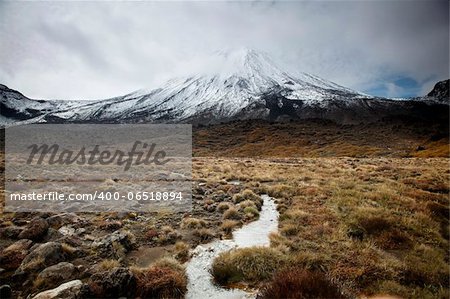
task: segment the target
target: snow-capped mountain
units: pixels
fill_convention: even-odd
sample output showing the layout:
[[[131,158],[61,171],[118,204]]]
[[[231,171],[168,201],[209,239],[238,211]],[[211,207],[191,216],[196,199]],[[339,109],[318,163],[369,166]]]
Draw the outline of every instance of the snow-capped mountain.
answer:
[[[42,100],[34,100],[26,97],[18,91],[11,89],[4,85],[0,84],[0,124],[5,124],[30,121],[31,122],[37,122],[45,118],[43,116],[50,115],[57,111],[74,109],[79,106],[85,105],[90,102],[82,101],[66,101],[62,100],[58,101]]]
[[[168,81],[159,88],[148,90],[143,89],[126,95],[106,100],[92,101],[39,101],[28,99],[21,94],[4,86],[0,87],[1,97],[2,123],[22,121],[31,122],[175,122],[208,123],[237,119],[264,118],[276,119],[285,115],[292,118],[327,118],[342,122],[349,122],[370,119],[377,115],[376,111],[389,111],[393,101],[369,96],[309,74],[301,73],[295,76],[281,69],[265,54],[249,49],[238,50],[217,52],[205,61],[209,68],[191,75],[172,79]]]
[[[441,81],[437,83],[436,83],[433,89],[427,94],[427,98],[431,100],[445,104],[450,104],[449,91],[450,79],[448,80]]]

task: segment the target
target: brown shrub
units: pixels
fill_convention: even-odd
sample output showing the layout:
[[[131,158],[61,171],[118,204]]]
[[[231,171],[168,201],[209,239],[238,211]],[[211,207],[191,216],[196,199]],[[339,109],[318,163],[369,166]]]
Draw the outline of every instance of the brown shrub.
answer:
[[[287,236],[293,236],[297,235],[299,231],[299,227],[297,225],[293,224],[287,224],[282,227],[280,231],[282,235]]]
[[[97,266],[96,264],[96,268],[100,271],[98,272],[104,271],[108,271],[118,267],[120,267],[120,262],[116,260],[112,259],[103,259]]]
[[[259,217],[259,213],[257,209],[253,207],[246,207],[243,211],[246,216],[250,218],[256,218],[254,217],[258,218]]]
[[[88,281],[89,297],[92,298],[109,298],[130,297],[134,297],[134,293],[136,288],[136,279],[133,273],[127,268],[117,267],[110,270],[97,273],[91,276]]]
[[[149,240],[157,239],[159,235],[159,233],[154,229],[150,229],[146,232],[145,237],[148,241]]]
[[[409,190],[404,192],[404,195],[408,196],[415,199],[422,201],[436,201],[441,203],[446,202],[447,202],[447,196],[443,194],[433,193],[428,192],[420,189],[412,189],[414,190]]]
[[[241,218],[241,216],[237,209],[233,208],[229,208],[229,209],[225,211],[223,215],[223,219],[229,219],[240,220]]]
[[[202,228],[200,229],[196,229],[193,233],[195,236],[199,238],[201,242],[206,242],[213,239],[214,238],[214,234],[210,229]]]
[[[416,188],[435,193],[449,194],[450,188],[448,184],[436,181],[432,179],[404,179],[403,182],[405,184],[410,185]]]
[[[450,270],[445,258],[446,252],[441,250],[423,245],[414,247],[414,249],[408,252],[404,259],[405,266],[401,274],[401,282],[406,285],[415,285],[423,287],[430,285],[447,285],[450,278]]]
[[[198,229],[204,227],[206,227],[207,224],[205,220],[192,217],[189,217],[182,220],[181,228],[184,229]]]
[[[170,226],[162,226],[160,232],[158,235],[158,240],[157,238],[158,243],[163,244],[172,244],[176,242],[176,240],[180,238],[180,234]]]
[[[252,201],[250,200],[247,200],[243,201],[239,203],[239,207],[240,209],[244,209],[248,207],[250,207],[257,208],[256,204]]]
[[[175,259],[171,257],[163,257],[153,262],[151,266],[153,267],[162,268],[166,268],[182,273],[184,273],[185,269],[186,268]]]
[[[99,225],[100,229],[110,231],[114,231],[119,229],[123,226],[121,221],[103,221],[99,223]]]
[[[186,286],[187,284],[187,280],[184,274],[169,268],[152,266],[154,267],[143,269],[135,273],[137,279],[136,292],[136,296],[142,298],[183,298],[187,290]]]
[[[450,211],[448,206],[444,205],[434,202],[428,202],[426,206],[432,215],[439,219],[439,218],[447,220],[449,220],[449,215]]]
[[[232,220],[224,220],[221,225],[221,229],[223,230],[225,234],[231,234],[233,230],[239,223],[239,222]]]
[[[297,299],[310,298],[345,298],[341,293],[338,287],[332,284],[323,273],[310,271],[299,268],[290,268],[276,273],[270,283],[261,290],[261,297],[266,299],[271,298],[293,298]]]
[[[222,202],[218,204],[217,209],[219,212],[223,212],[227,210],[231,207],[231,204],[227,202]]]
[[[232,199],[235,204],[248,200],[254,202],[259,209],[262,204],[262,201],[260,197],[251,190],[250,189],[246,189],[240,193],[234,195]]]
[[[241,248],[222,253],[214,259],[211,269],[211,273],[216,281],[221,284],[225,285],[230,283],[234,283],[242,281],[251,282],[256,282],[270,278],[276,270],[280,269],[287,261],[285,256],[283,253],[276,249],[268,247],[251,247],[247,248]]]
[[[392,225],[391,222],[384,218],[380,216],[373,216],[371,217],[363,218],[359,220],[359,225],[364,229],[366,233],[370,235],[374,235],[382,232],[382,231],[390,229]]]
[[[397,229],[395,229],[391,231],[385,231],[380,234],[380,236],[378,236],[376,240],[376,244],[381,248],[387,250],[395,250],[408,249],[412,247],[413,243],[410,237],[406,234],[402,232]]]
[[[188,244],[182,241],[178,241],[177,243],[176,241],[174,248],[175,254],[175,258],[179,260],[184,262],[185,261],[189,258],[189,250],[190,248]]]

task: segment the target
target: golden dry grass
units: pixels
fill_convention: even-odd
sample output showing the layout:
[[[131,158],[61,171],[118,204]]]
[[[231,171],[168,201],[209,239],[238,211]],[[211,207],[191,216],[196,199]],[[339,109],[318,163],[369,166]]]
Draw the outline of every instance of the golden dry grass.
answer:
[[[363,128],[356,134],[353,128],[321,126],[317,132],[311,128],[297,124],[277,124],[269,128],[250,127],[242,135],[230,130],[225,137],[222,128],[195,131],[194,154],[214,157],[193,158],[193,180],[206,184],[202,190],[212,191],[194,203],[194,212],[188,217],[168,213],[155,215],[155,222],[129,225],[139,239],[152,244],[175,244],[173,254],[183,262],[188,258],[188,249],[198,242],[208,241],[221,232],[229,235],[233,229],[252,219],[246,215],[245,209],[252,208],[251,215],[259,208],[258,194],[268,194],[276,199],[280,215],[279,232],[271,235],[271,246],[288,261],[289,266],[323,274],[350,296],[382,294],[397,295],[406,298],[448,298],[449,264],[449,165],[448,152],[448,137],[433,141],[414,133],[402,131],[399,139],[394,131],[380,131],[377,136],[370,135],[371,129]],[[185,278],[181,272],[167,267],[154,267],[140,276],[143,295],[180,296],[185,293]],[[225,156],[249,156],[267,158],[225,158]],[[168,287],[177,290],[175,294],[166,292]],[[0,156],[0,168],[4,167],[3,156]],[[181,223],[186,232],[178,233]],[[198,239],[188,239],[192,232]],[[162,286],[154,291],[153,285]],[[398,158],[416,156],[421,158]],[[420,144],[424,149],[416,150]],[[350,156],[355,158],[331,156]]]
[[[449,157],[449,138],[448,123],[410,123],[399,120],[367,124],[349,125],[340,125],[329,121],[309,120],[273,123],[261,120],[247,120],[196,128],[193,131],[193,152],[195,156],[238,157],[384,157]]]
[[[194,172],[196,179],[207,181],[210,185],[219,184],[226,185],[226,181],[239,180],[241,190],[249,189],[258,194],[268,194],[277,200],[280,213],[279,232],[271,235],[271,245],[289,259],[289,265],[309,270],[323,272],[347,294],[353,296],[384,294],[396,295],[406,298],[436,298],[448,292],[449,270],[448,266],[449,228],[448,210],[449,200],[449,158],[360,158],[285,158],[258,159],[246,158],[194,158]]]

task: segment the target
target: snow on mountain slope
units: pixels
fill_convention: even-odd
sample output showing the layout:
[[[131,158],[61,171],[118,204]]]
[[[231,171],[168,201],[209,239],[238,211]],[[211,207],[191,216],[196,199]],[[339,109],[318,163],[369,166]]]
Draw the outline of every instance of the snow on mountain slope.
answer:
[[[217,111],[228,116],[232,115],[260,97],[261,94],[275,87],[293,91],[290,96],[294,99],[301,99],[307,101],[319,101],[329,97],[334,93],[329,90],[356,95],[357,93],[349,89],[304,73],[301,78],[296,78],[278,68],[266,55],[252,50],[245,49],[231,52],[221,52],[212,59],[213,68],[205,74],[201,74],[190,77],[171,80],[159,90],[151,92],[149,98],[155,106],[167,109],[178,108],[183,110],[182,117],[186,117],[200,110],[208,109],[217,106]],[[145,108],[145,102],[139,107]],[[130,97],[137,96],[131,93]],[[142,91],[137,95],[143,95]]]
[[[39,100],[29,99],[19,92],[0,84],[0,125],[35,123],[38,122],[46,122],[45,116],[50,115],[57,111],[65,111],[76,110],[77,107],[84,106],[93,101],[75,101],[53,100]]]
[[[157,89],[151,90],[139,90],[133,93],[120,97],[95,103],[69,111],[54,112],[55,116],[70,120],[90,120],[94,119],[115,120],[132,120],[153,121],[157,120],[174,121],[182,121],[207,111],[210,116],[217,119],[231,118],[253,103],[261,101],[261,95],[275,88],[283,90],[285,95],[292,100],[302,100],[306,102],[319,104],[323,99],[367,97],[349,89],[311,75],[303,74],[299,77],[295,77],[280,69],[264,54],[249,49],[240,49],[232,52],[218,52],[206,61],[209,69],[190,76],[175,78],[167,82]]]
[[[1,102],[0,100],[1,115],[4,122],[16,120],[22,120],[32,118],[39,115],[55,111],[55,110],[66,109],[86,104],[74,101],[57,101],[35,100],[29,99],[19,92],[11,89],[4,85],[0,85],[0,90]]]
[[[143,89],[126,95],[106,100],[92,101],[37,101],[26,98],[21,94],[4,86],[0,89],[2,110],[0,122],[5,123],[13,121],[46,122],[176,122],[209,123],[237,119],[260,118],[277,118],[284,115],[295,118],[314,117],[321,117],[333,119],[358,121],[376,114],[376,110],[389,111],[392,102],[385,99],[371,97],[312,75],[304,73],[294,76],[282,70],[265,54],[250,49],[240,49],[231,51],[220,51],[205,59],[204,64],[209,68],[201,70],[193,70],[194,74],[169,80],[158,88],[150,90]],[[401,111],[401,107],[396,107],[397,111]]]

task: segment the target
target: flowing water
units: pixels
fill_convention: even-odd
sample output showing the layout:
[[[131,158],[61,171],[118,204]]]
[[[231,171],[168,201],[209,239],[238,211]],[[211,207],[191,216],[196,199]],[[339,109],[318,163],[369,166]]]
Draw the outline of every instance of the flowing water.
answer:
[[[192,252],[192,258],[188,263],[186,269],[188,280],[188,290],[186,296],[187,299],[201,299],[206,298],[223,299],[252,298],[256,295],[239,289],[226,289],[214,284],[213,278],[209,272],[213,261],[220,253],[236,248],[242,248],[254,246],[269,246],[269,233],[277,231],[278,224],[278,213],[274,200],[267,195],[261,195],[264,202],[261,210],[259,219],[244,226],[233,232],[233,238],[229,240],[218,240],[211,243],[197,246]]]

